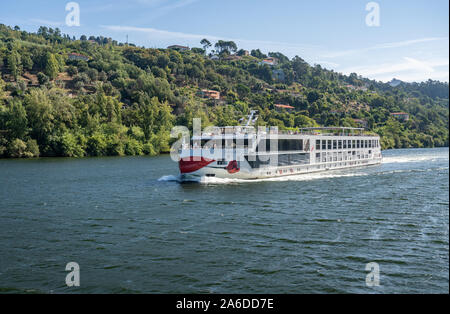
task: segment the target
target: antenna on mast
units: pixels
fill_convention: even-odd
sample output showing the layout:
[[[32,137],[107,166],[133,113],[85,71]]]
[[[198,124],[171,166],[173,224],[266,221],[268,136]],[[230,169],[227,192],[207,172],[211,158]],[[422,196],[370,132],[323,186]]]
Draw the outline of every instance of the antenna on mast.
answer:
[[[258,111],[256,110],[251,110],[250,113],[250,115],[248,115],[248,120],[245,126],[247,127],[255,123],[258,118],[258,116],[256,115]]]

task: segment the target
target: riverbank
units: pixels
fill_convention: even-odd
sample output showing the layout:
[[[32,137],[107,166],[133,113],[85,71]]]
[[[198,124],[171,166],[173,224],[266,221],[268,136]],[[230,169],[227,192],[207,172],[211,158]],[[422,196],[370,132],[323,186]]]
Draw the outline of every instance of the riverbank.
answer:
[[[134,157],[141,156],[150,157],[161,156],[165,156],[170,155],[170,152],[161,152],[163,153],[155,154],[151,154],[129,155],[115,155],[93,156],[82,156],[78,157],[60,156],[35,156],[29,157],[25,156],[21,157],[0,157],[0,160],[17,159],[26,159],[47,158],[72,158],[79,159],[88,158],[109,157],[131,157],[136,156]],[[420,148],[416,147],[400,148],[382,149],[382,151],[390,150],[411,149],[422,149],[443,148],[448,148],[448,146],[444,146],[442,147],[422,147]]]

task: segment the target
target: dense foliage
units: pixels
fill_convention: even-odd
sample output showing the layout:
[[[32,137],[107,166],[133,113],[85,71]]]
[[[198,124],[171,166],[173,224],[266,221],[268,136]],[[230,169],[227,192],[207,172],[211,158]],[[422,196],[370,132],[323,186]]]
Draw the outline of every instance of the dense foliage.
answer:
[[[203,48],[193,48],[187,51],[178,51],[171,49],[148,49],[117,43],[109,38],[81,36],[80,40],[61,34],[59,30],[42,27],[34,34],[0,24],[0,157],[66,156],[73,157],[89,156],[158,154],[169,150],[171,127],[176,124],[191,126],[193,117],[201,117],[203,125],[234,125],[253,108],[260,111],[259,125],[276,125],[281,128],[295,128],[309,126],[356,126],[363,120],[369,129],[381,135],[384,148],[448,146],[448,83],[432,81],[410,84],[402,83],[396,87],[362,78],[354,74],[348,76],[308,64],[298,56],[290,60],[280,53],[269,53],[267,57],[257,48],[248,54],[238,48],[234,42],[220,41],[214,45],[207,40],[202,40],[200,44]],[[201,89],[219,90],[223,99],[213,101],[198,94]],[[399,120],[390,114],[398,111],[407,112],[410,117],[408,121]],[[275,110],[274,104],[289,104],[295,108],[290,112]],[[267,65],[260,61],[269,56],[277,59],[277,65]],[[78,60],[68,57],[71,52],[84,56]],[[213,47],[217,49],[207,56],[207,50]],[[218,58],[210,58],[216,52]]]

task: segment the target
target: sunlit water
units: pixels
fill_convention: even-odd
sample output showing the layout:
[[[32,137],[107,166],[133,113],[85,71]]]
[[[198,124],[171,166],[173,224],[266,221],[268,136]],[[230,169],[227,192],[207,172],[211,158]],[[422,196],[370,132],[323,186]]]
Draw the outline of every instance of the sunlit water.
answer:
[[[180,182],[177,166],[167,155],[159,157],[68,159],[0,160],[0,292],[92,293],[313,293],[448,293],[449,285],[449,150],[445,148],[384,151],[384,163],[380,166],[252,181],[210,178],[188,183]],[[81,287],[66,287],[66,263],[76,261],[81,267]],[[380,287],[367,287],[365,265],[376,261],[380,267]]]

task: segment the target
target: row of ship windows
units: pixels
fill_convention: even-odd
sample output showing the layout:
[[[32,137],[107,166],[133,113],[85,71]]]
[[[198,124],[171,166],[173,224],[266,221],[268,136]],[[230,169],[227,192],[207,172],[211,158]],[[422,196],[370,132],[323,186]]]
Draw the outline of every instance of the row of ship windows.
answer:
[[[324,140],[316,139],[316,150],[328,150],[345,149],[368,148],[379,148],[379,140],[374,139],[370,140]],[[278,139],[273,142],[269,139],[263,140],[258,143],[257,151],[268,151],[273,150],[271,144],[276,146],[275,148],[279,151],[294,151],[309,150],[309,140],[295,139]],[[250,144],[247,138],[243,142],[237,143],[235,139],[226,141],[224,139],[220,140],[203,140],[199,143],[194,141],[193,146],[195,148],[203,147],[204,148],[219,148],[221,143],[223,148],[236,148],[237,146],[240,148],[247,148]]]
[[[245,157],[251,168],[260,168],[272,165],[271,164],[272,158],[277,157],[276,165],[282,167],[280,166],[302,165],[310,163],[310,154],[306,153],[301,153],[297,154],[280,154],[276,156],[264,155],[251,156],[254,158],[249,158],[248,154]],[[378,156],[373,156],[372,149],[365,152],[361,151],[335,152],[328,152],[316,153],[315,156],[317,163],[321,162],[348,161],[364,159],[370,159]]]
[[[324,162],[337,161],[365,159],[372,158],[372,150],[369,150],[368,153],[364,153],[359,151],[350,151],[342,153],[343,152],[337,152],[329,153],[325,152],[321,153],[316,153],[316,162]]]
[[[278,174],[283,174],[299,172],[305,172],[322,169],[336,168],[338,167],[353,166],[365,164],[368,164],[369,161],[365,160],[360,160],[362,161],[357,161],[341,162],[329,165],[320,165],[307,167],[303,168],[299,168],[281,169],[274,171],[270,171],[266,172],[267,175]]]
[[[322,140],[318,139],[317,141],[316,139],[316,149],[319,150],[345,149],[360,148],[374,148],[379,147],[379,140]]]
[[[251,159],[247,154],[245,157],[251,168],[260,168],[270,166],[272,166],[275,161],[277,166],[284,166],[295,165],[310,164],[310,153],[300,153],[298,154],[290,154],[268,155],[261,155],[251,156]],[[276,160],[272,159],[276,157]]]

